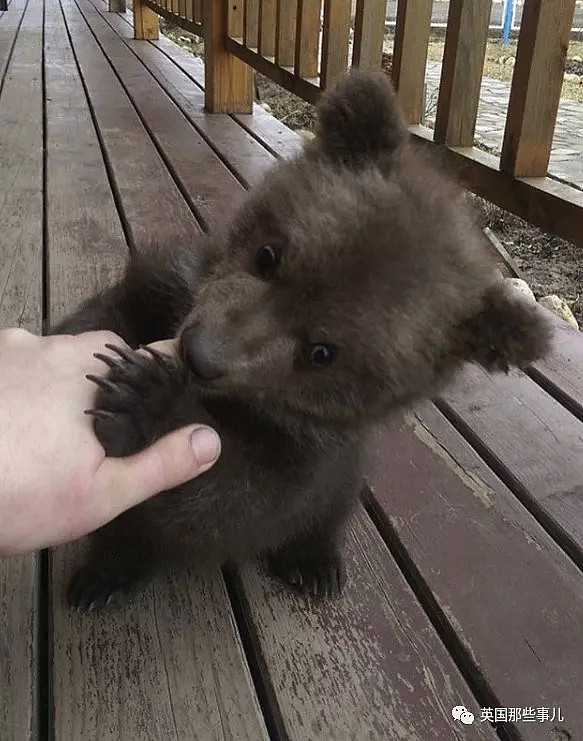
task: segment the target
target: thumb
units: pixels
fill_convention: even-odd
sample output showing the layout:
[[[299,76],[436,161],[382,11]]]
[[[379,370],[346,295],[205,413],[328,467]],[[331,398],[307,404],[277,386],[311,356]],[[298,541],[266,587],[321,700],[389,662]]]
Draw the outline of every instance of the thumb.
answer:
[[[103,522],[108,521],[127,509],[160,492],[177,486],[208,470],[215,462],[219,456],[221,447],[219,437],[215,431],[202,425],[196,425],[174,431],[158,440],[146,449],[126,458],[105,458],[97,470],[94,480],[94,497],[104,505]]]

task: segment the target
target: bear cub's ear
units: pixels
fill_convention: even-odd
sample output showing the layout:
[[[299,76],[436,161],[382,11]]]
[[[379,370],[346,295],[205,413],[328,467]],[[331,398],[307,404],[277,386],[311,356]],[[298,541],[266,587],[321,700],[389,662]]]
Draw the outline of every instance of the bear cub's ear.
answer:
[[[336,88],[323,94],[318,107],[317,143],[322,151],[332,159],[349,166],[361,167],[385,154],[391,154],[407,139],[408,133],[396,96],[388,77],[382,71],[368,72],[353,70],[343,77]]]
[[[524,368],[549,353],[552,335],[551,326],[540,307],[524,298],[503,281],[499,281],[489,288],[484,295],[481,310],[462,324],[459,329],[458,342],[458,351],[464,358],[478,363],[489,371],[501,370],[506,372],[513,366]]]

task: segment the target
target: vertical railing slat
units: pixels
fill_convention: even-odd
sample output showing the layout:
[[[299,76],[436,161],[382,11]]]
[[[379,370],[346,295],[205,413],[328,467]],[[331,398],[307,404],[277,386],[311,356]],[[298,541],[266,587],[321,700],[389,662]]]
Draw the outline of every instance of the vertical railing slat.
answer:
[[[194,21],[199,23],[202,22],[202,0],[193,0],[193,17]]]
[[[257,48],[258,46],[259,7],[260,3],[259,0],[246,0],[245,7],[244,32],[244,41],[246,47],[253,48]]]
[[[277,7],[276,44],[275,60],[278,65],[284,67],[293,67],[295,58],[295,47],[298,3],[297,0],[278,0]]]
[[[318,75],[318,57],[320,33],[321,11],[321,0],[298,0],[298,20],[296,36],[295,65],[295,74],[301,77],[314,78]]]
[[[408,123],[417,124],[421,121],[423,109],[425,71],[431,23],[432,0],[398,0],[392,68],[392,79],[397,90],[397,94]]]
[[[347,71],[348,61],[351,12],[351,0],[324,0],[324,11],[321,70],[321,85],[324,90],[330,88],[339,77]]]
[[[492,0],[450,0],[447,30],[441,76],[434,137],[436,143],[459,147],[473,147],[474,136],[492,4]]]
[[[259,42],[259,50],[261,55],[265,57],[275,57],[276,14],[277,6],[277,0],[261,0],[260,5]]]
[[[228,15],[227,24],[228,35],[233,38],[242,39],[244,34],[244,26],[245,4],[244,0],[229,0],[226,2]]]
[[[353,66],[361,68],[377,68],[381,66],[386,14],[386,0],[357,0],[356,7],[354,29]]]
[[[575,0],[530,0],[524,4],[501,159],[501,169],[518,177],[531,176],[542,176],[546,174],[552,146],[552,142],[560,98],[567,51],[575,9]]]

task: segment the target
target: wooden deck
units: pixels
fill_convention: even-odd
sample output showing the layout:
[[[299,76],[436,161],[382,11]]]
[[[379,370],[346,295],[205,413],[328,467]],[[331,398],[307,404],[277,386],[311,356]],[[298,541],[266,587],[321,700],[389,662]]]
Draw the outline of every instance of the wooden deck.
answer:
[[[264,739],[307,741],[447,740],[572,741],[583,739],[583,348],[579,334],[558,323],[555,355],[528,373],[493,378],[469,366],[443,397],[376,431],[371,443],[363,505],[353,523],[348,544],[349,584],[341,600],[318,602],[296,597],[251,564],[238,573],[194,574],[160,580],[124,610],[97,615],[69,613],[64,602],[64,585],[83,548],[83,543],[57,549],[50,554],[0,562],[0,740],[5,741],[150,741]],[[157,42],[132,41],[131,15],[108,14],[101,0],[13,0],[0,18],[0,326],[21,326],[38,333],[119,274],[130,249],[139,250],[150,238],[182,237],[212,227],[278,156],[290,155],[299,145],[295,135],[260,109],[252,116],[207,115],[203,110],[203,64],[164,38]],[[481,724],[481,708],[532,709],[526,720]],[[451,709],[464,704],[477,718],[471,727],[452,720]]]

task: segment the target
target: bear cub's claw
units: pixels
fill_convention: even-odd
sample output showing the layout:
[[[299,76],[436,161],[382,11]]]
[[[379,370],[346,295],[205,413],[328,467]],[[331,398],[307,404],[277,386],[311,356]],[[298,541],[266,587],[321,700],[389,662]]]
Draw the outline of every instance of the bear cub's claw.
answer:
[[[181,362],[150,347],[143,347],[141,352],[107,344],[107,348],[118,357],[95,353],[95,357],[102,361],[109,369],[107,376],[87,375],[87,379],[99,386],[94,408],[85,412],[95,418],[95,431],[109,456],[124,456],[138,451],[150,443],[158,421],[167,413],[168,407],[185,381],[186,371]]]
[[[317,597],[336,597],[341,594],[346,582],[346,571],[342,559],[338,556],[325,561],[309,561],[293,563],[282,563],[275,559],[270,559],[270,566],[273,573],[283,581],[302,593]]]
[[[105,572],[98,567],[90,564],[76,571],[72,578],[67,591],[67,601],[71,607],[84,611],[99,611],[110,605],[117,606],[125,602],[132,586],[132,581],[120,573]]]

